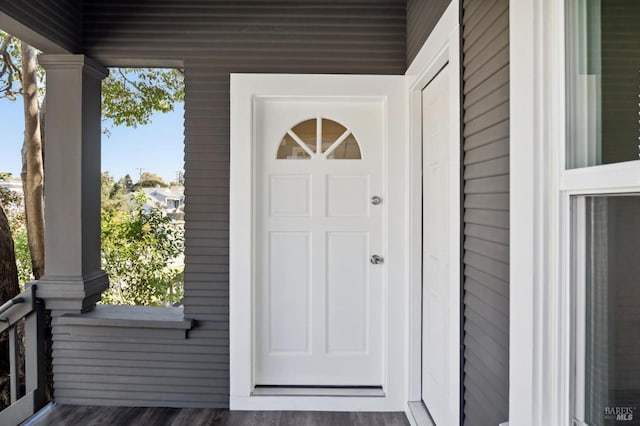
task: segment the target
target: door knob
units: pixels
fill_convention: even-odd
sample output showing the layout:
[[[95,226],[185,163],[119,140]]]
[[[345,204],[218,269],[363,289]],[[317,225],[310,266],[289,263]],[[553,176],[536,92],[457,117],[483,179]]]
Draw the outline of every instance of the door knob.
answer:
[[[378,255],[372,255],[370,259],[370,262],[375,265],[376,264],[383,264],[384,262],[384,258]]]
[[[374,205],[380,205],[382,202],[382,198],[378,196],[373,196],[371,199],[371,204]]]

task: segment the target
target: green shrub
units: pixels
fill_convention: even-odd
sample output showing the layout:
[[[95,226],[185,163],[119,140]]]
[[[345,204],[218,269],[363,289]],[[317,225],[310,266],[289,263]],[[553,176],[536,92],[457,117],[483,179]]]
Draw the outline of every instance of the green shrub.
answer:
[[[25,289],[23,284],[34,279],[32,271],[31,257],[29,251],[26,227],[22,226],[12,231],[14,242],[14,247],[19,281],[21,289]]]
[[[102,303],[128,305],[172,305],[180,302],[183,295],[183,284],[181,258],[184,248],[184,230],[158,209],[147,211],[143,207],[146,200],[144,193],[139,192],[132,194],[133,209],[127,211],[110,209],[102,211],[102,267],[110,276],[110,286],[102,295]]]

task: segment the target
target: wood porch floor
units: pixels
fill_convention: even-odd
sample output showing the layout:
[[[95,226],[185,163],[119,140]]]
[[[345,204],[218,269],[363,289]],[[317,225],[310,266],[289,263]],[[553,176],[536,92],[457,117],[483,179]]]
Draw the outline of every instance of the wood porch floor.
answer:
[[[248,412],[211,409],[144,408],[136,407],[107,407],[62,405],[54,404],[45,408],[44,412],[25,422],[22,426],[43,426],[47,425],[64,426],[96,426],[100,425],[119,426],[196,426],[203,425],[248,426],[407,426],[409,423],[404,413],[362,412],[304,412],[294,411]]]

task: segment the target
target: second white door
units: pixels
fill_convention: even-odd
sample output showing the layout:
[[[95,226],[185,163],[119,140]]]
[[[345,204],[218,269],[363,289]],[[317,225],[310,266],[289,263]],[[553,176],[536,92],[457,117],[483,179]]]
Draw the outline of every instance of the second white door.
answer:
[[[425,88],[422,93],[422,102],[423,116],[422,120],[423,178],[423,294],[422,379],[422,399],[436,425],[447,425],[452,424],[450,417],[450,399],[459,397],[449,393],[450,358],[449,354],[450,346],[449,336],[451,315],[449,311],[450,302],[449,255],[449,126],[449,83],[448,70],[446,66]]]

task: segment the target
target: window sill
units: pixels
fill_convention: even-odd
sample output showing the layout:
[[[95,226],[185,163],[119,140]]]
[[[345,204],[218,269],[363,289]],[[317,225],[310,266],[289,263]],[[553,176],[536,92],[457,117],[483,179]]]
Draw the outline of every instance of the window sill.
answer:
[[[194,322],[192,319],[185,319],[184,314],[183,307],[157,307],[135,306],[107,305],[97,305],[94,309],[88,312],[79,314],[65,314],[57,319],[56,325],[127,328],[134,328],[184,330],[185,332],[193,328]]]

